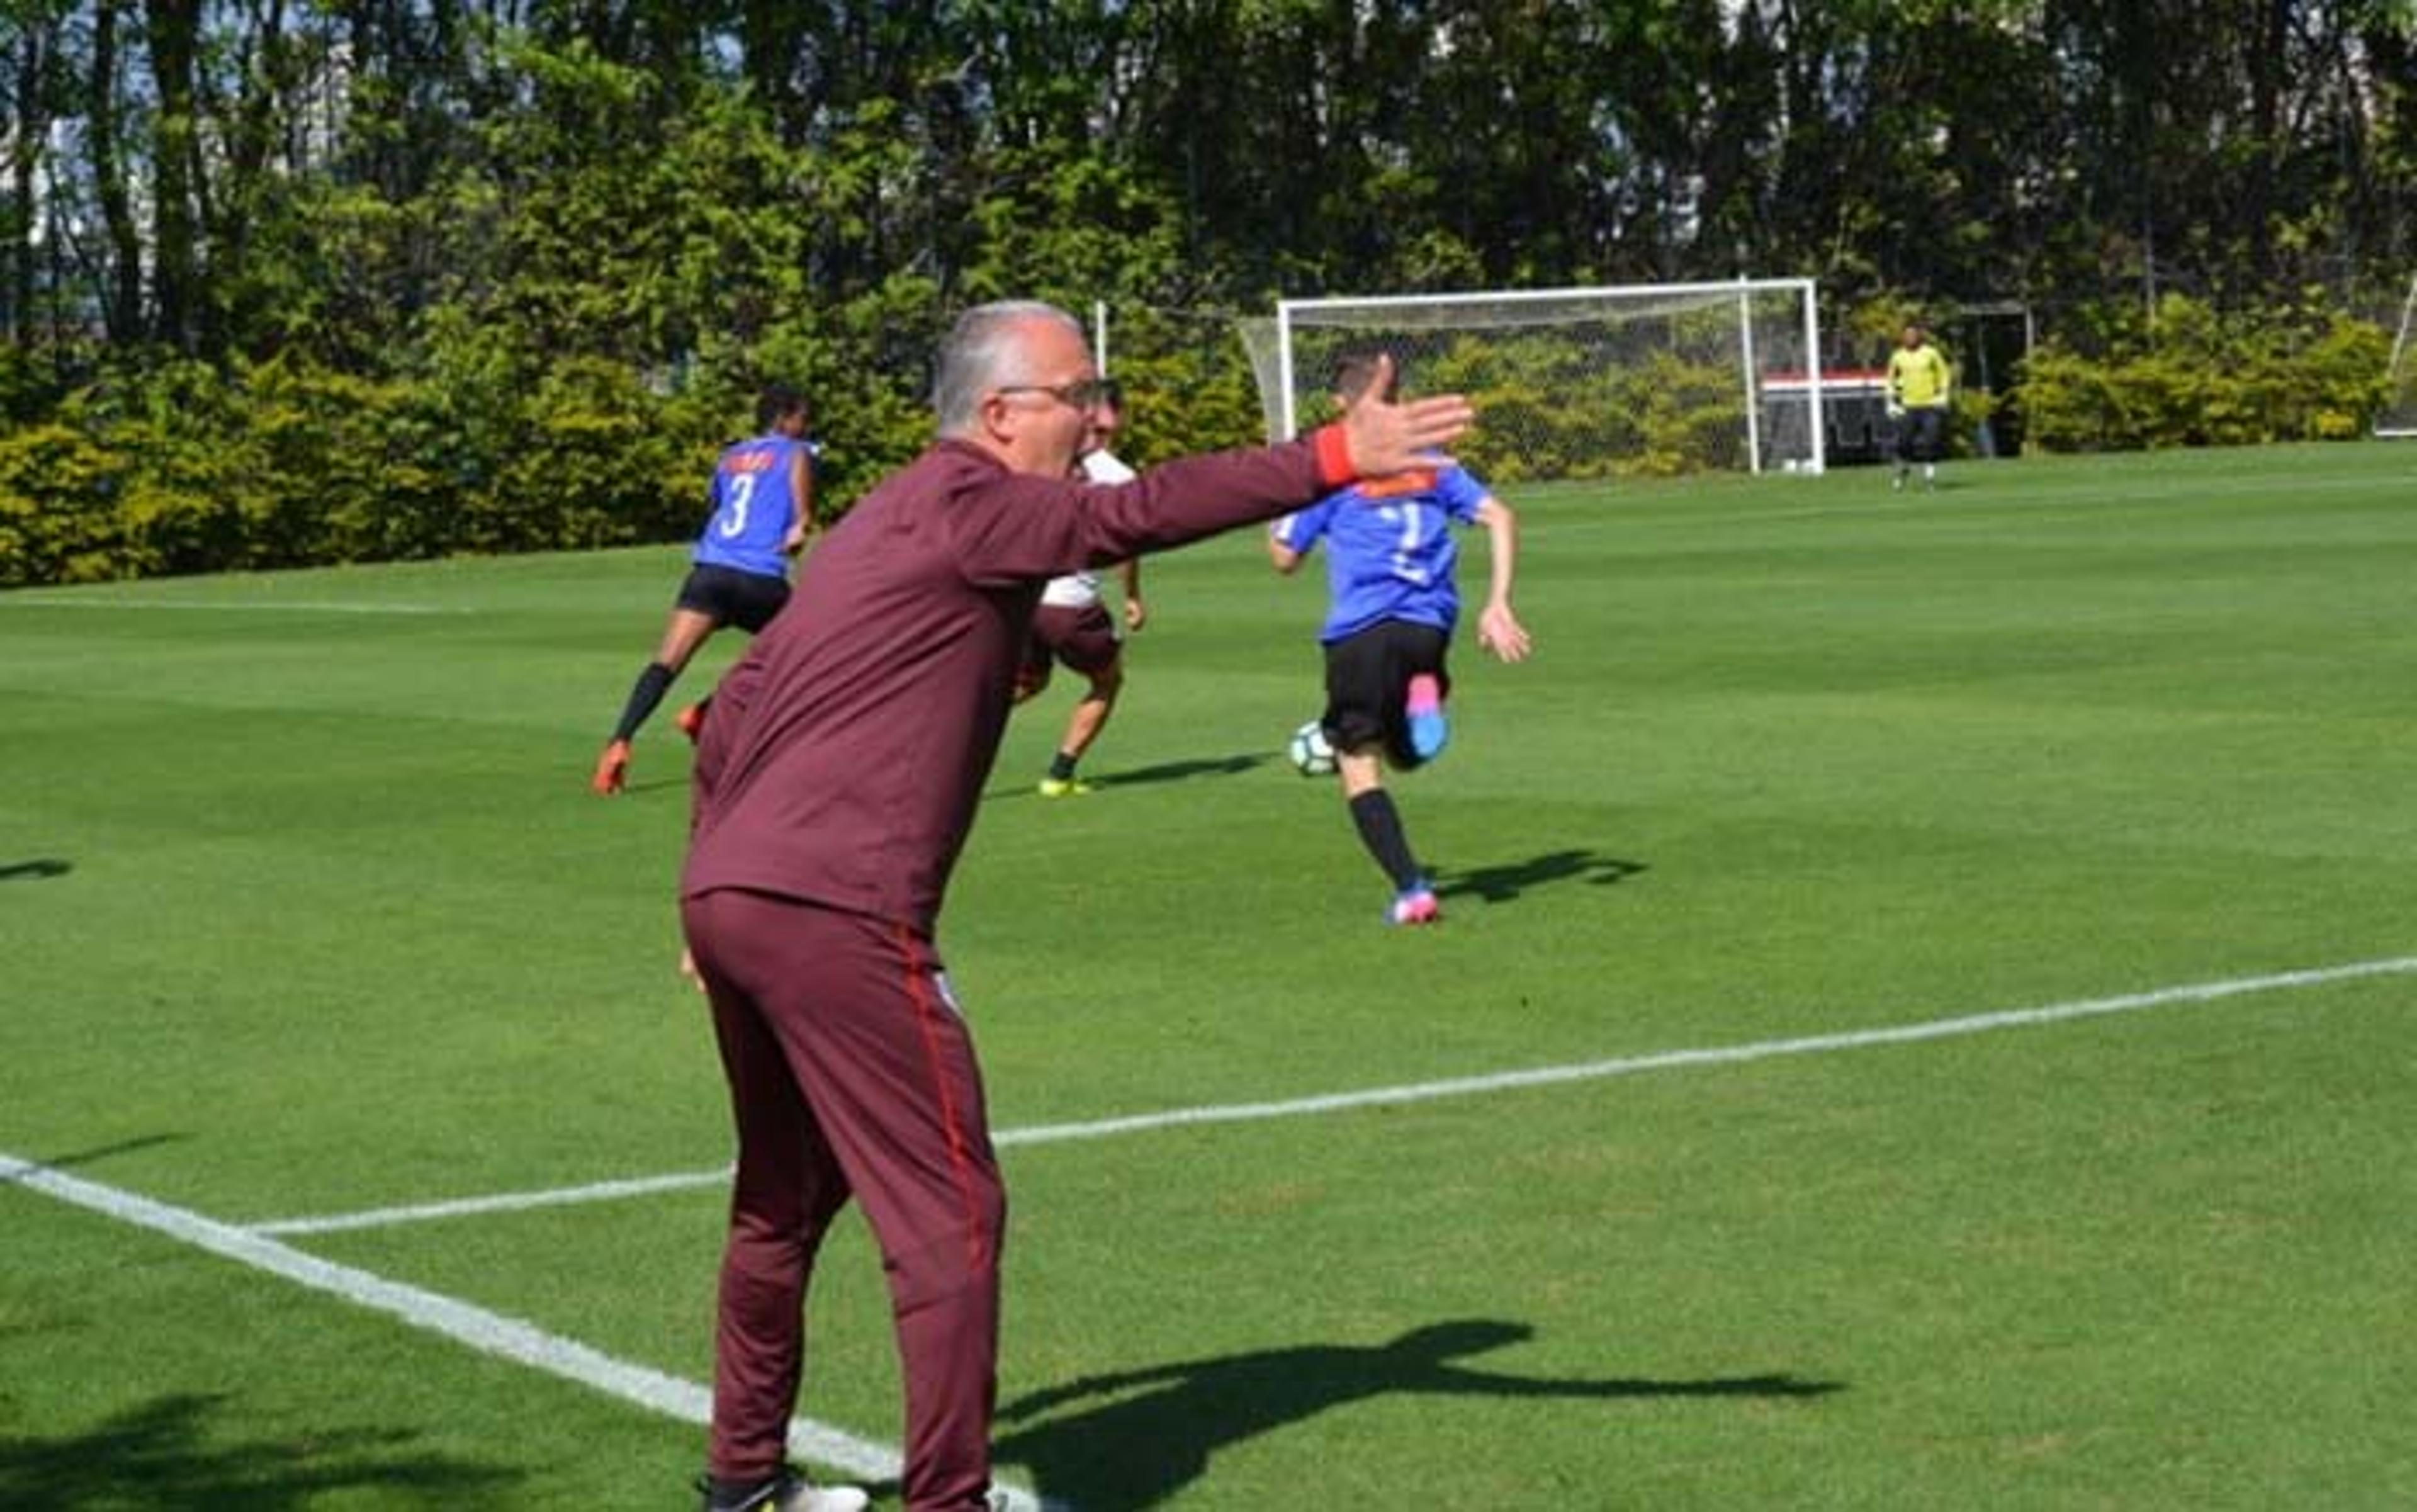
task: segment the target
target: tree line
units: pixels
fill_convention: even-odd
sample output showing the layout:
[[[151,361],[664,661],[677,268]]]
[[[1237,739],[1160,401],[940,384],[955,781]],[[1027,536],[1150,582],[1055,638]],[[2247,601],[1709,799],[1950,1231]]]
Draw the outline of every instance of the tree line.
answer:
[[[0,47],[0,557],[40,557],[0,581],[298,559],[662,539],[692,527],[698,460],[769,377],[813,393],[841,498],[916,444],[932,339],[955,307],[1012,293],[1133,312],[1256,313],[1285,296],[1801,275],[1817,279],[1842,329],[1862,310],[1949,312],[1980,301],[2020,301],[2070,351],[2120,345],[2177,295],[2207,313],[2383,307],[2417,265],[2417,20],[2408,0],[8,0]],[[1205,356],[1197,323],[1138,318],[1132,328],[1174,393],[1136,417],[1145,452],[1247,437],[1257,410]],[[244,494],[262,468],[295,472],[273,499]]]

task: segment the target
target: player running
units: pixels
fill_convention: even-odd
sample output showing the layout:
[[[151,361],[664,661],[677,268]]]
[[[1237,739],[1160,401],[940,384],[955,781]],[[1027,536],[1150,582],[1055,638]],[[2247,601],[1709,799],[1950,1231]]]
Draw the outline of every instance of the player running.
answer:
[[[736,624],[752,634],[767,624],[789,599],[788,560],[800,550],[813,528],[813,463],[820,448],[806,436],[811,412],[804,397],[783,386],[767,387],[757,403],[758,435],[722,451],[709,486],[712,512],[693,549],[692,570],[681,586],[655,658],[639,675],[591,779],[592,791],[606,796],[623,792],[633,737],[697,650],[722,625]],[[682,711],[681,726],[693,739],[703,705]]]
[[[1053,664],[1060,664],[1087,680],[1087,689],[1070,712],[1063,736],[1037,791],[1046,799],[1087,794],[1090,787],[1076,775],[1077,765],[1107,724],[1123,684],[1122,645],[1117,621],[1109,616],[1101,590],[1102,569],[1086,569],[1052,579],[1042,591],[1013,692],[1019,705],[1041,693],[1052,680]],[[1121,395],[1114,380],[1102,379],[1099,405],[1092,410],[1075,475],[1098,483],[1130,483],[1138,474],[1107,449],[1121,422]],[[1138,633],[1147,621],[1138,558],[1129,558],[1117,569],[1120,582],[1122,632]]]
[[[1340,787],[1361,838],[1395,890],[1386,918],[1393,924],[1425,924],[1441,917],[1432,884],[1409,848],[1397,811],[1383,783],[1383,763],[1411,771],[1439,756],[1448,739],[1446,651],[1459,614],[1453,526],[1482,526],[1489,538],[1489,588],[1479,620],[1479,644],[1506,664],[1525,659],[1532,642],[1510,605],[1516,554],[1516,516],[1466,469],[1439,458],[1434,466],[1355,483],[1274,523],[1267,544],[1275,570],[1289,575],[1322,538],[1327,542],[1331,603],[1320,635],[1326,661],[1327,707],[1320,724],[1336,755]],[[1338,408],[1353,403],[1386,373],[1377,354],[1354,352],[1338,360],[1333,387]],[[1378,397],[1393,403],[1399,376],[1394,373]]]

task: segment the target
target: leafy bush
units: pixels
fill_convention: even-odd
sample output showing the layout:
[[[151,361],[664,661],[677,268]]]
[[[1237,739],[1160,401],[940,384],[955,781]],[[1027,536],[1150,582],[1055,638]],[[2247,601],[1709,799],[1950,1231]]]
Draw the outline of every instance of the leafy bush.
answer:
[[[2321,309],[2314,299],[2280,311],[2227,314],[2177,294],[2161,299],[2153,320],[2108,319],[2094,340],[2048,340],[2032,352],[2025,363],[2019,390],[2029,443],[2049,451],[2123,450],[2354,437],[2365,434],[2385,399],[2389,342],[2375,326]]]
[[[118,459],[78,429],[53,421],[0,436],[0,587],[82,582],[129,575],[117,567],[122,524],[117,502],[123,484],[123,467]]]
[[[928,361],[943,302],[927,279],[901,272],[854,298],[773,312],[747,336],[708,336],[684,363],[649,370],[618,356],[536,352],[525,332],[463,301],[422,313],[406,360],[386,375],[339,371],[296,348],[258,362],[206,363],[160,353],[119,353],[90,380],[53,404],[40,390],[56,376],[21,360],[0,376],[34,414],[0,439],[0,586],[447,555],[607,546],[681,539],[697,527],[712,453],[748,425],[756,389],[777,378],[811,394],[827,453],[819,508],[829,518],[929,437]],[[2052,451],[2244,444],[2364,435],[2383,399],[2386,344],[2379,330],[2309,304],[2260,315],[2225,314],[2175,296],[2149,321],[2108,311],[2031,353],[2019,388],[2030,444]],[[1666,349],[1612,372],[1572,369],[1571,343],[1478,343],[1429,358],[1421,386],[1471,392],[1488,420],[1459,452],[1481,475],[1504,485],[1539,476],[1660,475],[1735,465],[1745,421],[1729,368]],[[1250,438],[1257,431],[1255,396],[1225,337],[1150,329],[1146,315],[1124,328],[1115,361],[1131,392],[1129,453],[1141,461]],[[1986,396],[1960,395],[1958,435],[1972,435]]]
[[[0,438],[0,583],[16,585],[437,556],[624,544],[679,538],[701,520],[704,481],[724,416],[747,407],[651,391],[626,366],[586,358],[500,382],[504,369],[480,369],[481,384],[454,370],[412,379],[367,379],[282,359],[225,374],[200,362],[168,362],[109,377],[72,395],[51,420]]]
[[[262,548],[254,531],[271,512],[268,474],[255,450],[245,405],[217,369],[196,360],[167,359],[144,366],[122,364],[97,383],[70,396],[59,414],[108,456],[111,486],[99,510],[79,512],[81,577],[130,577],[253,566]]]

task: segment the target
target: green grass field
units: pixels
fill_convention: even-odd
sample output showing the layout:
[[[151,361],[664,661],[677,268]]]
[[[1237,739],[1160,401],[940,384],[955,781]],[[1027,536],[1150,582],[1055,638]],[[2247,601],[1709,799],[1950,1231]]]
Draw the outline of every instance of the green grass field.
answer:
[[[1396,789],[1415,844],[1440,875],[1447,922],[1402,933],[1329,785],[1300,780],[1277,753],[1318,703],[1317,582],[1276,580],[1247,535],[1153,561],[1128,696],[1073,802],[1031,794],[1072,692],[1063,681],[1011,728],[940,935],[981,1046],[1012,1197],[999,1443],[1006,1476],[1075,1508],[2394,1508],[2417,1505],[2417,449],[2363,446],[1954,466],[1938,494],[1894,496],[1875,470],[1518,495],[1532,662],[1506,669],[1461,642],[1452,753]],[[687,755],[665,712],[645,734],[626,799],[586,793],[591,757],[658,630],[682,559],[671,549],[0,594],[0,1508],[642,1508],[689,1506],[729,1132],[701,1006],[673,970]],[[852,1224],[818,1276],[805,1412],[860,1475],[897,1443],[897,1381],[877,1264]],[[288,1222],[685,1175],[659,1191],[311,1229]],[[692,695],[738,650],[726,637],[674,695]]]

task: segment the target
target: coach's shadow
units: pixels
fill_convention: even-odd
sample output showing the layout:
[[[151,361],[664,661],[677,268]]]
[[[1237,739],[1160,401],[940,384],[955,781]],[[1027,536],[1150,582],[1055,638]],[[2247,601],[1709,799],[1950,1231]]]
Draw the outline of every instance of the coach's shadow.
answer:
[[[206,1421],[231,1402],[227,1397],[177,1394],[133,1406],[76,1434],[53,1438],[0,1437],[0,1508],[173,1506],[182,1512],[299,1512],[346,1492],[388,1498],[408,1505],[502,1511],[525,1500],[517,1470],[479,1466],[409,1446],[410,1434],[360,1428],[344,1428],[245,1440],[230,1434],[228,1424]]]
[[[1523,1341],[1534,1334],[1528,1324],[1467,1319],[1417,1328],[1377,1347],[1311,1345],[1185,1362],[1086,1378],[1026,1395],[1000,1410],[1000,1426],[1027,1423],[997,1441],[997,1459],[1028,1467],[1041,1494],[1092,1512],[1122,1512],[1156,1506],[1201,1476],[1218,1450],[1314,1417],[1330,1408],[1391,1394],[1602,1400],[1679,1397],[1813,1397],[1842,1389],[1836,1384],[1777,1375],[1673,1381],[1642,1379],[1556,1380],[1502,1374],[1456,1364],[1460,1358]],[[1114,1398],[1041,1423],[1032,1420],[1090,1398]]]
[[[1553,883],[1577,881],[1598,886],[1615,885],[1649,869],[1644,863],[1605,856],[1579,848],[1548,852],[1524,862],[1469,868],[1438,867],[1435,890],[1444,896],[1475,897],[1488,903],[1511,901],[1530,889]]]
[[[0,881],[54,878],[68,875],[73,868],[69,862],[55,858],[38,858],[13,863],[0,863]]]

